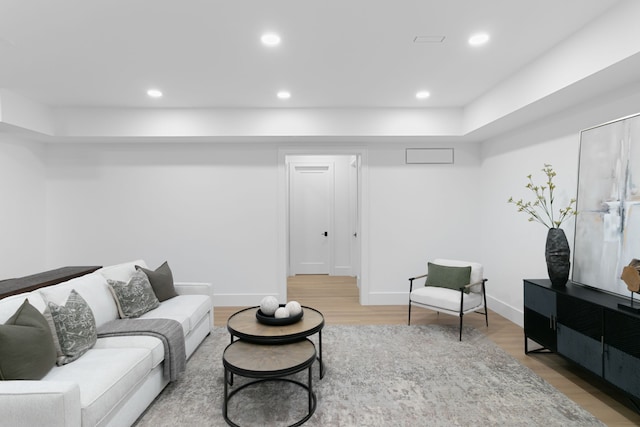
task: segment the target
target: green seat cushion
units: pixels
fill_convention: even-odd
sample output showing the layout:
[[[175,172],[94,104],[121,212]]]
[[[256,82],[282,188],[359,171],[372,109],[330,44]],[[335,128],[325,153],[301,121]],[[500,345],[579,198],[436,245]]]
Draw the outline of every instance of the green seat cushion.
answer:
[[[425,286],[431,286],[448,288],[458,290],[462,287],[470,284],[471,266],[459,267],[438,265],[430,262],[428,264],[428,275],[426,281]],[[465,289],[465,293],[469,293],[469,289]]]
[[[27,301],[26,299],[13,316],[9,318],[5,324],[0,326],[0,380],[39,380],[45,376],[56,363],[56,352],[51,331],[47,321],[41,313]]]
[[[140,266],[136,266],[137,269],[145,273],[157,298],[161,302],[169,299],[178,295],[175,289],[172,273],[167,262],[166,261],[154,271]]]

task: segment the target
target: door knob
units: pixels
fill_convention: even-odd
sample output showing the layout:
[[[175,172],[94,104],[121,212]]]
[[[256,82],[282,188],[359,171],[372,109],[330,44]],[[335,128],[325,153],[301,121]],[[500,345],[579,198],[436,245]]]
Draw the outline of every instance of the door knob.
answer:
[[[326,237],[328,236],[328,232],[326,231],[321,234]]]

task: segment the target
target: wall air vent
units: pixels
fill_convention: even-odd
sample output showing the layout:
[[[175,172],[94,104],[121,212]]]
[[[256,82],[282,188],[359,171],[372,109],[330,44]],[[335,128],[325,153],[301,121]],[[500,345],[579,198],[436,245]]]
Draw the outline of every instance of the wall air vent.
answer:
[[[408,148],[406,151],[406,164],[454,164],[454,148]]]

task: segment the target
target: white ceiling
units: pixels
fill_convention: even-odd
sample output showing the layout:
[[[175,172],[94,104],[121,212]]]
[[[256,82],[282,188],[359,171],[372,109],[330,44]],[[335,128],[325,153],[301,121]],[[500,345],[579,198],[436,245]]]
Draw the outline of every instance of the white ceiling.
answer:
[[[0,0],[0,87],[49,107],[268,108],[273,107],[314,108],[413,108],[464,107],[620,2],[611,0],[184,0]],[[491,33],[489,44],[475,49],[466,44],[468,37],[479,30]],[[280,33],[283,42],[277,48],[264,48],[259,39],[266,30]],[[414,44],[415,36],[445,36],[443,43]],[[165,97],[156,100],[146,97],[147,88],[161,88]],[[276,98],[277,90],[288,89],[293,96],[285,102]],[[420,101],[415,98],[416,90],[430,90],[431,98]]]

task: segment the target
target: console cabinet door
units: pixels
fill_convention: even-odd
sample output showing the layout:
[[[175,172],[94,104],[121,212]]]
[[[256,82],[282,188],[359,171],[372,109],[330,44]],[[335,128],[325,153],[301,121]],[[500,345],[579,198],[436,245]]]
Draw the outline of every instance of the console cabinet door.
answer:
[[[549,290],[524,281],[524,322],[525,336],[535,341],[550,350],[556,351],[556,333],[555,329],[556,307],[556,293]]]
[[[605,343],[604,366],[604,378],[621,389],[640,399],[640,318],[611,310],[605,310]]]
[[[557,352],[601,377],[603,368],[603,308],[598,305],[566,295],[557,294]]]

